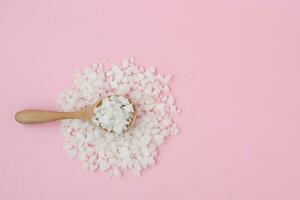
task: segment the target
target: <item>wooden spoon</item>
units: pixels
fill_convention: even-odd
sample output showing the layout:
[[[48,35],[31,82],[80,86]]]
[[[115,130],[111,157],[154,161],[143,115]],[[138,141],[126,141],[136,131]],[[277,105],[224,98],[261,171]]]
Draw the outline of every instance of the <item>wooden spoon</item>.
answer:
[[[68,119],[78,119],[89,122],[95,125],[92,121],[92,119],[95,115],[94,110],[94,108],[100,106],[102,102],[102,100],[98,101],[95,105],[85,108],[80,111],[70,112],[61,112],[42,110],[24,110],[20,111],[15,114],[15,120],[20,123],[24,124],[28,124],[41,123],[59,120]],[[135,124],[137,116],[136,106],[132,99],[126,97],[133,106],[134,110],[129,127],[128,125],[127,130],[131,129]],[[107,130],[103,128],[103,129],[107,131]]]

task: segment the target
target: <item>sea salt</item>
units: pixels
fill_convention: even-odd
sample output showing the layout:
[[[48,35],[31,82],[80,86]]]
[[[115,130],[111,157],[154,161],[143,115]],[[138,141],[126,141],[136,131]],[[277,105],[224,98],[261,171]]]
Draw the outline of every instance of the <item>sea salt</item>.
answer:
[[[128,99],[123,96],[116,95],[112,95],[102,99],[102,104],[94,108],[95,115],[92,120],[95,124],[109,132],[121,133],[127,130],[133,119],[134,109],[132,104]]]
[[[108,177],[113,176],[120,176],[124,170],[131,170],[135,174],[140,176],[143,169],[155,164],[155,159],[158,154],[158,149],[159,145],[163,144],[169,136],[178,134],[180,131],[174,121],[173,116],[179,113],[175,99],[170,94],[170,89],[169,84],[172,78],[171,74],[166,76],[159,73],[155,67],[145,68],[134,63],[136,58],[132,57],[123,61],[120,65],[105,66],[105,63],[95,64],[82,70],[76,70],[74,74],[74,86],[70,89],[64,90],[60,95],[58,101],[59,109],[63,111],[76,111],[88,106],[92,105],[100,99],[102,99],[102,104],[94,109],[95,115],[92,121],[98,125],[98,128],[90,123],[75,119],[69,120],[64,120],[61,126],[61,131],[64,142],[64,146],[69,156],[77,159],[81,161],[85,169],[93,171],[101,170],[106,173]],[[135,107],[128,101],[128,96],[134,102],[136,107],[137,117],[134,128],[126,130],[131,121]]]

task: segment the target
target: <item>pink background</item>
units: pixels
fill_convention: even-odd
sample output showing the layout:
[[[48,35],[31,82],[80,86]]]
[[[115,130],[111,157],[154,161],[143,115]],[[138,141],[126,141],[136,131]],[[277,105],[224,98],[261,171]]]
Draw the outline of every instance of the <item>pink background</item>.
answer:
[[[101,199],[161,200],[165,199],[258,200],[300,200],[300,195],[300,57],[300,3],[296,0],[150,0],[111,1],[91,0],[84,1],[64,0],[0,0],[0,89],[1,93],[0,186],[0,200]],[[58,93],[72,85],[72,73],[79,67],[107,59],[112,63],[117,63],[129,56],[136,56],[138,63],[145,65],[157,65],[160,72],[174,74],[175,79],[172,83],[173,92],[183,113],[177,120],[183,133],[171,138],[160,149],[158,164],[145,171],[141,179],[128,172],[121,178],[107,179],[104,174],[84,171],[78,160],[69,159],[63,148],[58,122],[32,126],[24,126],[14,122],[14,113],[20,109],[29,108],[55,109]]]

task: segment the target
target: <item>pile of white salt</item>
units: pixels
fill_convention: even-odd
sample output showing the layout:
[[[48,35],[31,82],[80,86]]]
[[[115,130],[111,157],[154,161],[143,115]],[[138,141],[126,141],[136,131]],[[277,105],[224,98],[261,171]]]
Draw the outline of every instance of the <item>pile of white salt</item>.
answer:
[[[61,130],[65,145],[65,149],[70,156],[82,161],[84,168],[90,170],[100,170],[106,172],[108,176],[120,176],[123,170],[132,170],[135,174],[140,175],[141,171],[151,165],[155,164],[155,159],[158,154],[158,146],[165,142],[167,137],[179,133],[179,129],[173,120],[173,116],[179,113],[174,99],[170,94],[169,83],[172,76],[165,76],[156,72],[155,68],[151,67],[146,69],[136,64],[133,58],[123,61],[122,65],[115,65],[104,67],[104,63],[95,64],[82,70],[77,70],[74,75],[74,86],[62,92],[58,101],[59,109],[63,111],[75,111],[93,104],[98,100],[104,98],[104,106],[95,110],[98,125],[102,126],[110,130],[115,130],[110,133],[89,123],[78,120],[64,120],[62,124]],[[114,95],[129,96],[135,103],[138,115],[135,126],[126,133],[125,128],[128,124],[132,110],[131,106],[124,99],[110,100],[105,98]],[[116,104],[114,109],[118,110],[117,114],[112,112],[110,106],[104,107],[109,104]],[[124,100],[124,106],[119,103]]]

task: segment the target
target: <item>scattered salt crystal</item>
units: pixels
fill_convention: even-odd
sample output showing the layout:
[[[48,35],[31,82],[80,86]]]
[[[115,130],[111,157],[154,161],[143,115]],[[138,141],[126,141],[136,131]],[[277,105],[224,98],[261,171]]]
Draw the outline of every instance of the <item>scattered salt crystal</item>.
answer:
[[[87,155],[89,156],[93,154],[94,152],[93,148],[90,147],[86,147],[84,151],[86,154]]]
[[[149,145],[149,151],[151,152],[155,151],[155,150],[157,146],[153,143]]]
[[[123,67],[128,67],[130,63],[129,64],[129,60],[124,60],[122,64]]]
[[[89,79],[93,80],[93,81],[97,79],[97,73],[93,71],[94,72],[91,72],[90,76],[89,74]]]
[[[148,135],[144,135],[141,139],[141,144],[144,146],[148,145],[151,140],[151,137]]]
[[[69,143],[64,143],[64,147],[66,150],[71,149],[73,145],[72,145]]]
[[[89,68],[85,68],[84,73],[84,75],[88,76],[89,75],[92,73],[92,69],[88,67]]]
[[[76,135],[76,136],[74,137],[80,141],[84,141],[85,139],[85,135],[83,133],[82,134],[80,130]]]
[[[133,144],[132,146],[131,144],[130,151],[130,152],[134,154],[138,152],[138,146]]]
[[[137,172],[141,171],[142,169],[142,168],[139,164],[135,164],[134,166],[134,170]]]
[[[130,91],[130,87],[126,84],[122,84],[118,86],[117,90],[117,94],[121,95],[125,95],[126,94]]]
[[[87,162],[83,162],[83,167],[85,170],[89,170],[90,166],[91,165]]]
[[[142,176],[141,175],[140,171],[133,171],[134,174],[138,176]]]
[[[120,170],[119,169],[115,167],[113,170],[113,175],[116,176],[120,176],[121,174]]]
[[[130,152],[127,148],[123,147],[120,149],[120,151],[121,157],[125,158],[129,158],[128,157],[130,153]]]
[[[164,115],[165,113],[165,108],[163,103],[160,103],[156,105],[156,109],[162,114]]]
[[[111,87],[115,89],[116,87],[117,89],[118,85],[117,81],[112,81],[111,83]]]
[[[164,141],[164,137],[161,135],[155,135],[154,138],[155,143],[158,145],[162,144]]]
[[[82,161],[86,160],[87,158],[86,154],[84,152],[80,152],[82,153],[79,153],[77,158]]]
[[[108,170],[109,166],[108,162],[105,160],[101,160],[99,164],[100,164],[100,168],[103,172],[104,171]]]
[[[99,139],[100,137],[100,131],[99,130],[95,130],[93,134],[94,136],[94,138]]]
[[[156,72],[156,68],[153,66],[149,68],[149,70],[151,73],[155,73]]]
[[[87,135],[87,139],[86,137],[87,142],[91,142],[94,141],[94,136],[93,132],[88,132]]]
[[[115,73],[121,73],[121,70],[119,66],[117,65],[113,65],[111,69],[112,72]]]
[[[148,160],[148,164],[151,165],[155,164],[155,159],[152,157],[148,157],[147,160]]]
[[[82,140],[77,140],[77,146],[80,147],[84,145],[86,143]]]
[[[167,75],[164,80],[164,83],[167,84],[171,81],[172,77],[172,75]]]
[[[164,86],[163,88],[164,92],[169,92],[170,90],[171,89],[167,86]]]
[[[176,106],[172,105],[171,104],[170,109],[172,112],[176,112]]]
[[[158,155],[158,152],[155,150],[156,151],[152,151],[151,154],[154,158],[155,157]]]
[[[77,151],[74,149],[67,149],[67,151],[68,155],[72,158],[76,156]]]
[[[126,105],[124,108],[124,110],[128,113],[132,113],[134,110],[132,104],[128,104],[130,105]]]
[[[96,161],[97,157],[96,155],[92,155],[94,156],[90,156],[89,161],[89,162],[93,162]]]
[[[129,103],[128,99],[123,96],[119,96],[119,101],[124,105],[130,104]]]
[[[76,119],[72,120],[72,121],[70,125],[72,128],[76,129],[80,128],[80,121]]]
[[[168,96],[167,102],[169,105],[173,105],[175,101],[173,97],[172,96]]]
[[[180,130],[177,128],[174,129],[174,134],[176,135],[180,133]]]
[[[92,164],[94,165],[90,165],[90,170],[95,171],[98,167],[98,165],[96,164]]]
[[[143,147],[142,150],[143,156],[148,157],[150,154],[149,149],[147,147]]]

